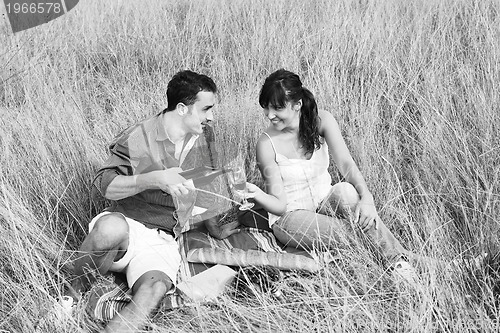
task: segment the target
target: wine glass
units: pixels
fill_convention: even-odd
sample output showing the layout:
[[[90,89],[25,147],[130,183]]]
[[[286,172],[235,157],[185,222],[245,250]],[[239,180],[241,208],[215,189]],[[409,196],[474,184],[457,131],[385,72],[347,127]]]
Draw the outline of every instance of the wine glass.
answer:
[[[232,178],[232,188],[238,195],[243,197],[243,202],[238,209],[243,211],[251,209],[254,205],[254,203],[248,202],[245,196],[246,190],[246,177],[245,170],[242,166],[237,166],[232,168],[231,174]]]

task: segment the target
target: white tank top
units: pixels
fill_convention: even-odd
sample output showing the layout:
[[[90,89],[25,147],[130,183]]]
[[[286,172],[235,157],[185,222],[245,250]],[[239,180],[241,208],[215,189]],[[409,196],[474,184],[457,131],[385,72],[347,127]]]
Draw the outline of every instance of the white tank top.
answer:
[[[329,161],[329,157],[328,146],[326,142],[322,144],[319,150],[315,150],[309,160],[301,159],[290,159],[283,155],[277,152],[271,137],[267,133],[263,133],[269,138],[275,154],[275,160],[280,170],[285,192],[287,197],[287,205],[286,210],[287,212],[299,209],[303,209],[315,211],[321,202],[329,193],[332,187],[331,183],[332,179],[328,171]],[[269,225],[271,226],[278,220],[280,216],[269,213]]]

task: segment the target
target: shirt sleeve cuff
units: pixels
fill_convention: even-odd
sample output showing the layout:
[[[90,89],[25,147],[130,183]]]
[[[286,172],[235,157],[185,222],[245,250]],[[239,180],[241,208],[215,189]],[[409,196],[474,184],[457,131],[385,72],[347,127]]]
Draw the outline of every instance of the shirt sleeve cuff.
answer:
[[[117,171],[112,169],[108,169],[106,170],[105,170],[96,177],[94,181],[94,186],[98,189],[102,196],[105,196],[106,191],[110,183],[119,175]]]

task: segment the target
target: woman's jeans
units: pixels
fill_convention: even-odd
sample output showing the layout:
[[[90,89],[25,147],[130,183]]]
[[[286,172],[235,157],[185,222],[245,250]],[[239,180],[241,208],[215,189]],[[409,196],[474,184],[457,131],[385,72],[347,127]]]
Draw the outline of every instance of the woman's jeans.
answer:
[[[352,243],[354,236],[351,213],[359,200],[356,190],[349,183],[340,183],[335,185],[329,195],[315,212],[308,210],[297,210],[288,212],[281,216],[272,226],[273,231],[277,239],[285,245],[308,250],[326,248],[335,249]],[[405,256],[407,252],[386,226],[381,221],[376,230],[373,226],[365,234],[370,241],[377,245],[382,253],[389,262],[393,263]]]

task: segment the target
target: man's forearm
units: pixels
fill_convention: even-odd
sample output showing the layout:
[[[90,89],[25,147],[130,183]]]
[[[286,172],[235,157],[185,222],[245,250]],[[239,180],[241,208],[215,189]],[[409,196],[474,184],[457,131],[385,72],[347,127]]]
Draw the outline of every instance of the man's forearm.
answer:
[[[157,178],[154,171],[149,173],[130,176],[126,176],[120,175],[114,178],[107,188],[105,198],[112,200],[118,200],[135,195],[136,194],[149,189],[161,189]]]
[[[143,175],[125,176],[122,175],[116,176],[113,180],[108,186],[106,190],[105,197],[111,200],[119,200],[124,198],[129,197],[148,189],[148,186],[152,188],[148,181],[147,174]]]
[[[175,167],[170,169],[152,171],[148,173],[130,176],[118,175],[111,181],[106,190],[105,195],[106,198],[112,200],[118,200],[129,197],[146,190],[153,189],[158,189],[171,194],[176,194],[176,190],[178,195],[188,191],[181,184],[187,180],[178,174],[182,169]],[[174,192],[171,192],[174,185]]]

